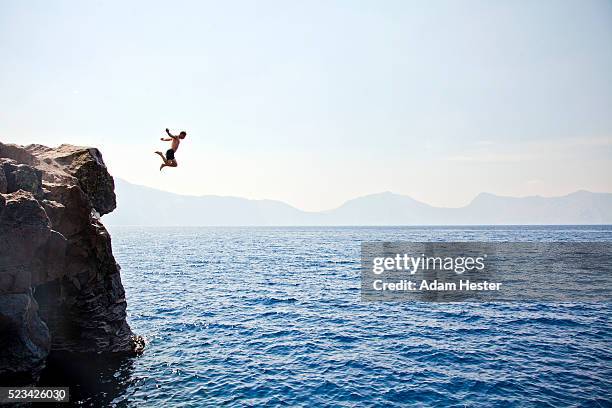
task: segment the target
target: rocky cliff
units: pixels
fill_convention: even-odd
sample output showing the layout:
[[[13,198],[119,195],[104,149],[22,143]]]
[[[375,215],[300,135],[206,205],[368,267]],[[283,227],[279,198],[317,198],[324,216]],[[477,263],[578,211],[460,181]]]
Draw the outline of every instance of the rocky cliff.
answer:
[[[144,345],[142,338],[134,335],[126,321],[126,299],[120,276],[120,269],[112,254],[111,237],[100,220],[101,215],[111,212],[116,206],[114,183],[97,149],[64,145],[54,148],[37,145],[22,146],[0,143],[0,384],[36,380],[50,352],[89,353],[139,353]]]

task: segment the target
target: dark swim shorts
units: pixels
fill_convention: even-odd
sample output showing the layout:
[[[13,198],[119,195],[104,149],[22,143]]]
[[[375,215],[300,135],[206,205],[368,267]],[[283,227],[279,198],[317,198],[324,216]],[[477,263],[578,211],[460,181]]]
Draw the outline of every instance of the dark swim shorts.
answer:
[[[169,160],[174,160],[175,158],[174,153],[175,153],[173,149],[168,149],[166,153],[166,159]]]

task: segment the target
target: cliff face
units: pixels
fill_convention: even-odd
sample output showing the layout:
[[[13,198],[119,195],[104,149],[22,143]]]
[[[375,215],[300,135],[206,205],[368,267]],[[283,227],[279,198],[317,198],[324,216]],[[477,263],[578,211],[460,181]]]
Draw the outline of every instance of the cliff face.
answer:
[[[119,274],[120,269],[113,256],[110,236],[98,217],[116,208],[114,183],[97,149],[63,145],[53,149],[39,145],[20,146],[0,143],[0,378],[11,381],[36,379],[51,351],[83,353],[139,353],[144,345],[142,338],[135,336],[126,322],[126,298]]]

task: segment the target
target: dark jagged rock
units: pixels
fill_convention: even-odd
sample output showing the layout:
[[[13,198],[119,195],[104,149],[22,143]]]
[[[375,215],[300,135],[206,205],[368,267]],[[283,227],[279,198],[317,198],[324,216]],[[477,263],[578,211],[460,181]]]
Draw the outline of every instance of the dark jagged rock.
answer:
[[[0,193],[6,193],[7,191],[7,180],[4,171],[3,166],[0,166]]]
[[[50,352],[87,353],[139,353],[144,345],[142,338],[134,335],[126,321],[126,299],[120,276],[120,269],[113,256],[110,236],[98,216],[111,212],[116,206],[113,181],[97,149],[63,145],[53,149],[39,145],[20,146],[0,143],[0,379],[29,381],[37,378]]]
[[[2,366],[3,385],[25,383],[38,376],[44,366],[44,362],[50,350],[50,341],[49,330],[39,316],[37,303],[30,294],[6,294],[0,296],[0,308],[1,312],[0,327],[0,359]]]
[[[42,187],[42,172],[28,165],[16,163],[14,160],[6,159],[0,159],[0,165],[2,166],[6,185],[5,190],[8,191],[16,191],[20,190],[28,191],[35,195],[38,198],[42,198],[43,194]]]

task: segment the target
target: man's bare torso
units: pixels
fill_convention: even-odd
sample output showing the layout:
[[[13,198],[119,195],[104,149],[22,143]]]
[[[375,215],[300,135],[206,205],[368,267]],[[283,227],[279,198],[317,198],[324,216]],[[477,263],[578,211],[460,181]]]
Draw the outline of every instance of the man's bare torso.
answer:
[[[177,151],[180,144],[180,140],[179,137],[172,137],[172,140],[171,147],[175,152]]]

